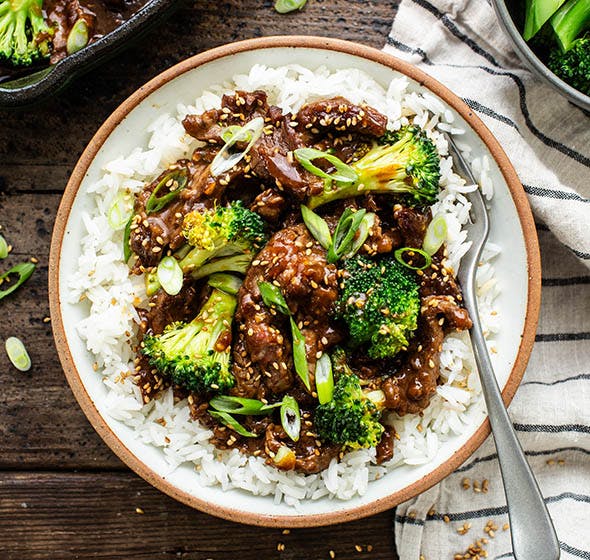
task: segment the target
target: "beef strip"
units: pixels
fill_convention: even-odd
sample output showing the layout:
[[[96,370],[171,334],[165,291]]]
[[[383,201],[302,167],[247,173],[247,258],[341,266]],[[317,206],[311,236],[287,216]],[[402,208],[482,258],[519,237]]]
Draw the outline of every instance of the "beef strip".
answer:
[[[254,200],[250,206],[251,210],[257,213],[270,223],[277,223],[281,215],[287,207],[287,201],[284,196],[279,193],[276,188],[269,188],[260,193]]]

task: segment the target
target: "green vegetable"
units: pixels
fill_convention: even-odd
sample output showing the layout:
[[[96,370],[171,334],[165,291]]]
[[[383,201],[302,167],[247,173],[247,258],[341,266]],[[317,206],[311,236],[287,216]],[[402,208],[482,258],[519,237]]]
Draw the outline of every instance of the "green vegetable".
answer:
[[[561,79],[576,89],[585,94],[590,96],[590,36],[586,36],[578,39],[574,42],[571,48],[566,53],[562,53],[559,49],[554,50],[549,57],[548,64],[549,69],[553,72]]]
[[[440,175],[440,159],[435,145],[419,127],[407,126],[394,133],[389,131],[368,153],[350,165],[358,178],[351,182],[327,181],[323,193],[313,196],[308,200],[307,205],[311,209],[336,200],[354,197],[370,193],[387,193],[401,196],[409,203],[421,205],[434,203],[438,194]]]
[[[325,352],[316,362],[315,375],[314,374],[317,394],[320,404],[324,404],[328,402],[332,399],[334,384],[331,359]]]
[[[261,281],[258,285],[263,301],[268,307],[275,307],[283,314],[289,316],[293,343],[292,345],[295,370],[307,389],[311,390],[306,350],[305,338],[292,316],[291,312],[279,288],[272,283]]]
[[[324,249],[328,250],[332,244],[332,237],[327,222],[317,214],[310,209],[306,205],[301,205],[301,212],[303,220],[307,228],[313,236],[320,244]]]
[[[206,264],[191,272],[191,277],[195,279],[203,278],[211,275],[215,273],[221,273],[230,272],[242,274],[246,273],[252,260],[252,255],[244,253],[227,257],[218,258],[210,261]]]
[[[141,351],[148,359],[150,364],[163,374],[169,376],[173,382],[191,391],[201,393],[224,392],[230,389],[236,382],[231,372],[231,349],[232,323],[237,301],[236,296],[215,288],[195,319],[189,323],[171,323],[160,335],[145,335]]]
[[[543,26],[560,7],[564,2],[566,0],[526,0],[525,17],[525,21],[523,37],[527,41],[534,37]]]
[[[298,162],[308,171],[315,175],[330,181],[337,181],[343,183],[352,183],[358,180],[358,176],[352,167],[344,163],[337,157],[333,155],[314,148],[298,148],[293,153]],[[335,171],[328,173],[316,166],[311,162],[316,159],[321,159],[325,160],[334,166]]]
[[[159,283],[167,294],[172,295],[177,295],[182,289],[184,279],[182,270],[177,259],[172,256],[166,256],[159,262],[157,269],[157,278]]]
[[[240,162],[244,158],[261,135],[264,127],[264,119],[261,117],[256,117],[241,127],[234,128],[232,132],[227,132],[224,145],[221,150],[217,153],[210,165],[210,172],[213,177],[218,176],[228,171]],[[245,149],[238,152],[231,152],[231,148],[238,142],[246,141],[249,137],[248,143]]]
[[[131,198],[129,194],[121,192],[116,196],[108,212],[108,223],[111,228],[116,231],[123,229],[127,224],[132,216],[132,209],[130,203]]]
[[[0,290],[0,300],[12,293],[28,280],[35,270],[35,265],[30,262],[25,262],[16,265],[6,272],[0,275],[0,285],[10,282],[12,276],[17,275],[18,277],[16,281],[12,282],[10,286],[4,290]]]
[[[404,266],[412,270],[423,270],[429,267],[432,262],[432,258],[426,251],[419,249],[411,247],[405,247],[398,249],[394,252],[394,256],[397,261]],[[413,260],[416,255],[419,255],[423,258],[424,262],[421,266],[414,266]],[[409,262],[403,257],[407,252],[411,260]]]
[[[9,253],[8,246],[8,245],[5,239],[1,234],[0,237],[0,259],[3,259],[7,257]]]
[[[0,0],[0,61],[13,66],[30,66],[39,60],[48,59],[50,52],[50,40],[54,30],[48,26],[44,19],[43,12],[43,0]]]
[[[89,31],[87,23],[84,18],[79,18],[73,25],[67,38],[66,49],[68,55],[74,54],[86,46],[89,40]]]
[[[165,174],[163,178],[158,183],[152,192],[146,203],[145,208],[147,214],[151,214],[160,211],[176,198],[188,183],[188,169],[184,168],[175,169]],[[164,195],[158,197],[158,193],[163,189],[167,191]]]
[[[384,429],[380,422],[381,412],[384,406],[384,394],[380,391],[362,392],[359,377],[354,374],[346,362],[346,356],[343,350],[337,348],[332,355],[332,361],[336,379],[332,400],[322,404],[317,407],[314,421],[317,432],[321,439],[343,445],[347,449],[354,449],[374,447],[380,442]]]
[[[400,350],[407,348],[409,341],[417,327],[420,305],[419,286],[415,274],[390,256],[383,257],[373,260],[363,256],[357,256],[344,262],[343,288],[335,307],[335,313],[348,327],[350,345],[356,347],[367,344],[367,355],[373,359],[394,357]]]
[[[424,239],[422,248],[428,255],[433,255],[438,251],[445,241],[448,233],[447,223],[443,214],[439,214],[431,221],[427,228]]]
[[[245,130],[244,127],[236,125],[232,125],[222,130],[221,135],[220,133],[221,138],[226,144],[230,142],[235,138],[235,141],[242,141],[247,142],[251,141],[252,137],[252,132],[249,130]]]
[[[576,39],[581,36],[583,32],[590,28],[590,0],[568,0],[552,17],[550,22],[555,34],[559,46],[563,53],[571,49]]]
[[[327,259],[328,263],[334,263],[346,256],[351,250],[357,233],[361,225],[362,220],[366,213],[365,209],[354,211],[347,207],[341,216],[334,232],[334,236],[333,243],[328,250]]]
[[[124,262],[127,263],[132,254],[132,251],[130,245],[131,226],[135,217],[132,215],[127,222],[125,226],[124,232],[123,243],[123,248]]]
[[[209,411],[210,415],[242,436],[247,437],[258,437],[258,434],[252,432],[247,430],[229,414],[225,412]]]
[[[276,0],[274,6],[275,10],[279,13],[283,14],[302,9],[306,5],[307,0]]]
[[[292,396],[286,395],[283,399],[280,411],[281,423],[283,428],[292,441],[296,442],[300,439],[301,419],[299,406],[296,400]]]
[[[11,362],[18,370],[23,372],[28,371],[31,367],[31,359],[22,341],[15,337],[9,337],[5,343],[6,352]]]
[[[236,295],[241,287],[242,280],[233,275],[224,273],[215,273],[208,278],[208,283],[211,287],[216,288],[225,292],[232,295]]]
[[[220,395],[212,399],[209,403],[211,407],[218,411],[232,414],[251,415],[266,415],[276,408],[282,406],[282,401],[270,405],[258,400],[224,395]]]

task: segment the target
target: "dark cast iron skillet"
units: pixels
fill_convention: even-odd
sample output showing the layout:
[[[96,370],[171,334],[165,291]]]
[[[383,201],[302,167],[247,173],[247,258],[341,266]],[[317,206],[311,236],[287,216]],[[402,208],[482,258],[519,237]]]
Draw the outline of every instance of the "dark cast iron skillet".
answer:
[[[136,39],[151,29],[165,17],[170,15],[184,0],[150,0],[137,12],[126,21],[110,32],[81,50],[61,60],[55,64],[28,75],[5,82],[0,83],[0,108],[18,107],[36,104],[49,98],[61,90],[74,78],[86,72],[127,47]]]

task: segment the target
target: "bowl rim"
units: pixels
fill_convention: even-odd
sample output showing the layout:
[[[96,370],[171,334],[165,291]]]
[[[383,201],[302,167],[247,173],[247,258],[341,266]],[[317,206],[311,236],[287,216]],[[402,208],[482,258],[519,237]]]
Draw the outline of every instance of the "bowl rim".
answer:
[[[57,213],[50,249],[49,271],[49,299],[55,345],[67,380],[79,404],[96,431],[116,455],[137,474],[156,488],[180,502],[206,513],[232,521],[258,526],[299,528],[329,525],[358,519],[381,512],[413,497],[433,486],[460,466],[483,442],[490,433],[489,422],[487,418],[471,437],[448,459],[424,477],[403,489],[366,504],[337,512],[288,516],[246,512],[208,502],[181,490],[155,473],[126,447],[108,425],[95,406],[80,377],[67,342],[60,306],[59,283],[59,269],[62,242],[72,206],[88,168],[106,140],[128,113],[153,92],[176,77],[195,68],[218,59],[247,51],[277,48],[306,48],[333,51],[367,59],[405,74],[432,91],[457,111],[480,137],[495,160],[508,186],[517,211],[524,237],[528,271],[528,296],[524,326],[518,353],[502,394],[506,406],[510,403],[520,383],[533,346],[540,308],[541,286],[540,255],[535,225],[526,195],[514,169],[503,149],[484,124],[463,101],[435,79],[408,63],[377,49],[338,39],[307,36],[276,36],[246,40],[217,47],[186,59],[155,77],[124,101],[104,122],[83,152],[70,177]]]

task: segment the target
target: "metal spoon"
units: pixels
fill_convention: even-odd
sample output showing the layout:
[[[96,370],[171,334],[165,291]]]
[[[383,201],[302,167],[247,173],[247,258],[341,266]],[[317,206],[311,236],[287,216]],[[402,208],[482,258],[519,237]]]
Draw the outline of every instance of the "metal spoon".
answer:
[[[557,560],[560,556],[559,543],[545,503],[533,474],[527,462],[506,409],[493,369],[483,334],[477,307],[475,280],[478,262],[489,231],[489,219],[482,195],[479,189],[467,195],[471,203],[470,222],[464,226],[472,243],[468,252],[463,256],[458,276],[462,288],[465,306],[469,313],[473,323],[470,333],[476,364],[478,369],[498,456],[509,515],[513,553],[516,560]],[[475,177],[451,137],[447,136],[450,151],[459,172],[470,184],[477,184]]]

